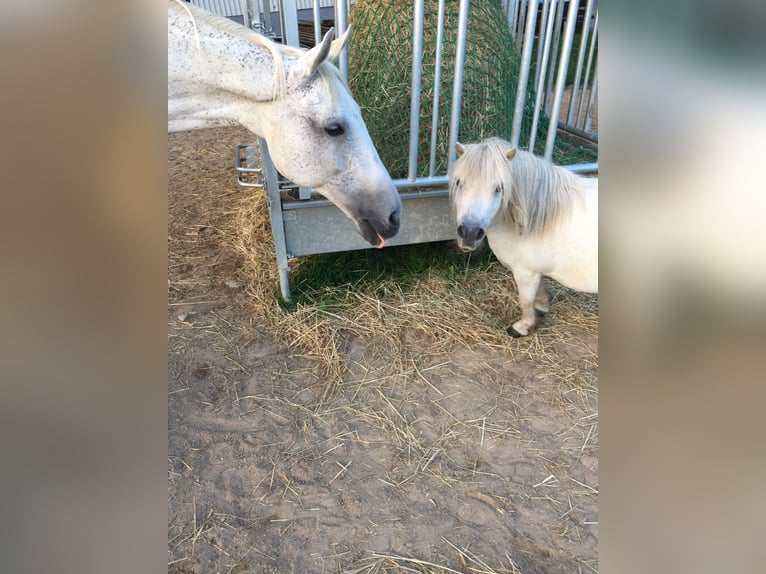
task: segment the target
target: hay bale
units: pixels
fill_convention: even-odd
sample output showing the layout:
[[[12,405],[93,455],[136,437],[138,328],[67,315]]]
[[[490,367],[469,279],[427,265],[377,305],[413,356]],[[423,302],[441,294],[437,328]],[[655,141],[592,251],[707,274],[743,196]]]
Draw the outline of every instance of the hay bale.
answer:
[[[349,82],[352,92],[360,105],[369,131],[383,161],[394,178],[407,177],[409,118],[411,90],[413,0],[359,0],[349,18],[353,26],[349,46]],[[520,65],[520,55],[508,28],[506,19],[497,0],[474,0],[470,4],[459,139],[468,143],[492,136],[510,137]],[[419,137],[418,176],[428,175],[434,83],[438,0],[425,0],[424,45]],[[446,2],[439,110],[436,173],[446,174],[449,130],[459,7],[457,2]],[[531,122],[534,93],[529,89],[520,145],[526,148]],[[538,129],[543,138],[548,125],[548,118],[542,115]]]

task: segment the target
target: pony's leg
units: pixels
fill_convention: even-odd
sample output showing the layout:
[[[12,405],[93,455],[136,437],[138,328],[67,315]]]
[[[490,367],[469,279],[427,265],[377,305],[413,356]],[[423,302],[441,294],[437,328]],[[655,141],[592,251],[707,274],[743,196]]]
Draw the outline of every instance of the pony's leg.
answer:
[[[551,295],[549,291],[541,279],[537,292],[534,304],[535,312],[538,317],[542,317],[548,313],[550,307]]]
[[[529,270],[514,268],[513,273],[517,286],[519,294],[519,301],[522,313],[521,318],[515,322],[512,326],[507,329],[508,336],[516,337],[526,336],[535,327],[537,320],[535,309],[535,300],[538,294],[541,283],[542,275]]]

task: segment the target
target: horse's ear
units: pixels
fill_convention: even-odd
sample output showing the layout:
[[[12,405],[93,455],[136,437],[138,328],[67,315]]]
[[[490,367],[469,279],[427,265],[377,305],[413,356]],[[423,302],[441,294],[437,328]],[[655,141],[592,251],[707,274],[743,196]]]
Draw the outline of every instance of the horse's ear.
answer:
[[[339,37],[332,41],[328,59],[335,61],[339,58],[340,54],[348,40],[350,35],[351,25],[349,25],[344,33]]]
[[[512,147],[505,152],[506,159],[511,160],[516,154],[516,149]]]
[[[330,52],[332,45],[332,38],[334,35],[334,28],[331,28],[325,35],[320,43],[301,55],[297,62],[293,72],[298,79],[308,78],[313,75],[316,70],[321,63],[326,60]]]
[[[456,153],[458,158],[460,157],[464,154],[465,150],[464,146],[459,142],[456,142]]]

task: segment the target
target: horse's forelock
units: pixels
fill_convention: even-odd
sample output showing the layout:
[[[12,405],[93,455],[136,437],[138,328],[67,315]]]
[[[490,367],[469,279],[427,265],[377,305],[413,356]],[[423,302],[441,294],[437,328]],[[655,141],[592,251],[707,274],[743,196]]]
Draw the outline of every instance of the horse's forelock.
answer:
[[[502,140],[494,138],[478,144],[466,145],[464,154],[453,164],[450,192],[456,199],[460,191],[454,183],[458,180],[477,182],[482,189],[493,189],[498,186],[502,188],[504,196],[511,192],[511,174],[505,154],[510,145]]]

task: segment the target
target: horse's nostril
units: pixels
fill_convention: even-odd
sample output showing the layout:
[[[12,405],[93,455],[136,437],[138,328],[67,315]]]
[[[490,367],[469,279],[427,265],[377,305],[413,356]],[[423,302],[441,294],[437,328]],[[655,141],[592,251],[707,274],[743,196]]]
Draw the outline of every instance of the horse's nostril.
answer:
[[[457,228],[457,233],[460,238],[464,238],[465,237],[464,232],[465,231],[463,225],[459,225]]]
[[[389,218],[389,222],[391,226],[396,227],[400,226],[400,216],[398,212],[399,211],[396,211],[392,212]]]
[[[479,230],[477,233],[476,240],[477,242],[483,240],[485,233],[483,229],[479,229]]]

